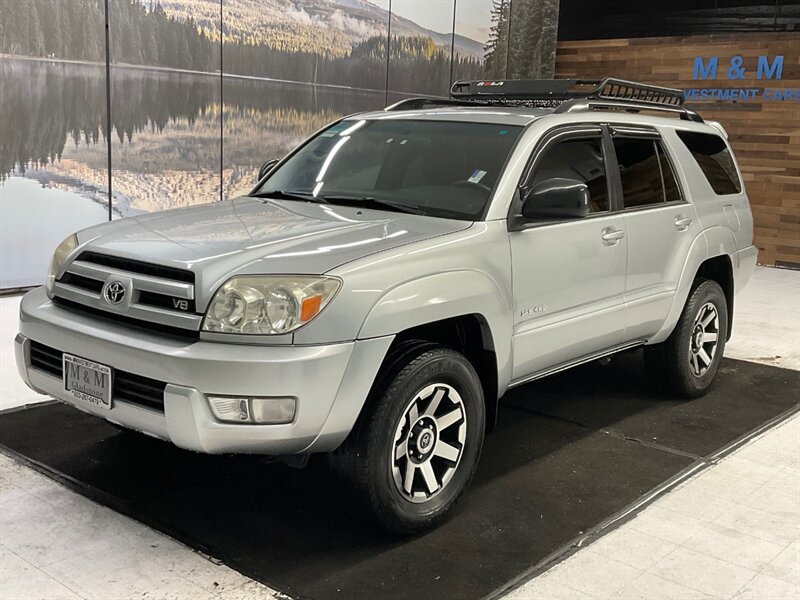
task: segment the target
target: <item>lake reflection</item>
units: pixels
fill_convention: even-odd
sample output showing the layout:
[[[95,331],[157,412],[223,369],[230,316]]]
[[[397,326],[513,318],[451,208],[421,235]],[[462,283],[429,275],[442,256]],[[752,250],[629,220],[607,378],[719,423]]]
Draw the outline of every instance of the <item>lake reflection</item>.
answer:
[[[74,193],[51,187],[43,187],[37,180],[13,176],[0,183],[0,288],[25,287],[44,283],[50,259],[57,245],[71,232],[108,220],[107,206],[86,199]]]
[[[257,80],[226,78],[224,82],[224,105],[220,106],[220,81],[218,75],[200,75],[116,66],[111,67],[113,214],[117,217],[218,200],[222,185],[224,198],[250,190],[262,161],[282,156],[310,133],[342,115],[383,106],[384,93]],[[102,65],[77,65],[47,60],[0,60],[0,110],[5,117],[0,121],[0,199],[3,222],[1,288],[42,282],[52,248],[71,231],[107,218],[107,166],[105,73]],[[223,168],[220,174],[220,117],[223,124]],[[22,237],[11,235],[9,221]],[[39,240],[37,231],[50,232]]]

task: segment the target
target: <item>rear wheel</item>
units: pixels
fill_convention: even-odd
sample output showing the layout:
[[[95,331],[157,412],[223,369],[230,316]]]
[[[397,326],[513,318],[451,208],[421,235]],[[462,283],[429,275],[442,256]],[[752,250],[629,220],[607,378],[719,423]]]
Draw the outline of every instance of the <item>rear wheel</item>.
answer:
[[[356,427],[346,442],[332,457],[334,465],[355,484],[360,496],[381,526],[394,533],[411,534],[433,526],[445,518],[472,479],[482,446],[485,423],[485,409],[480,381],[473,367],[464,356],[450,349],[427,345],[406,351],[377,385]]]
[[[723,289],[713,280],[697,279],[692,289],[678,323],[669,338],[663,344],[645,347],[645,361],[648,369],[657,381],[666,385],[668,389],[686,398],[694,398],[704,395],[711,386],[717,373],[723,354],[728,331],[728,319],[727,304]]]

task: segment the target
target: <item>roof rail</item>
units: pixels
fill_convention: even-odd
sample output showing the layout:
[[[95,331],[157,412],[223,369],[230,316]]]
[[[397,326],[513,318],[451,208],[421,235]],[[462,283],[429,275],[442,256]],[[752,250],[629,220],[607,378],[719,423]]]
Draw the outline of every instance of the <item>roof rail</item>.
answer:
[[[412,97],[397,102],[384,108],[384,112],[389,112],[409,110],[420,110],[426,108],[430,108],[448,106],[463,106],[465,103],[461,101],[451,99],[424,97]]]
[[[683,119],[702,122],[702,118],[696,113],[683,107],[683,92],[679,89],[640,83],[610,77],[602,79],[505,80],[456,81],[451,88],[451,97],[464,103],[499,104],[509,106],[543,107],[556,108],[556,112],[574,112],[597,109],[637,111],[645,110],[666,111],[679,114]]]

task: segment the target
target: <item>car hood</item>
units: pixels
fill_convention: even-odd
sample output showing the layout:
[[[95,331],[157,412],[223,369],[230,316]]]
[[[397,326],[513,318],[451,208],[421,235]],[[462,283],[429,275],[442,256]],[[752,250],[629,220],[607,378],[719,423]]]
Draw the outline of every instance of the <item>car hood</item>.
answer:
[[[471,222],[436,218],[377,210],[289,201],[244,197],[233,200],[132,217],[98,226],[82,232],[79,237],[85,250],[194,271],[198,291],[215,289],[222,281],[239,274],[323,274],[338,266],[374,253],[468,228]]]

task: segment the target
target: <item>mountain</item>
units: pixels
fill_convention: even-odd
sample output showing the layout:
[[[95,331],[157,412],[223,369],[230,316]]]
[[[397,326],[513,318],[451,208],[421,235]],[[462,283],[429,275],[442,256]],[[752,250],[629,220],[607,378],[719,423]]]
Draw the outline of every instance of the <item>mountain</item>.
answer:
[[[450,46],[452,37],[450,32],[437,32],[423,27],[410,19],[394,14],[392,21],[392,30],[394,35],[409,36],[415,36],[420,35],[432,38],[438,46]],[[455,44],[455,51],[461,55],[468,56],[482,60],[485,53],[484,44],[468,37],[456,33],[454,40]],[[367,12],[380,19],[385,23],[388,18],[388,11],[366,0],[330,0],[335,4],[355,10]]]
[[[247,43],[260,44],[287,51],[311,52],[333,56],[346,56],[354,45],[371,37],[385,35],[388,19],[388,11],[366,0],[234,0],[224,4],[224,34],[227,41],[240,40]],[[183,20],[190,17],[212,37],[216,37],[219,24],[219,0],[159,0],[167,14]],[[395,14],[392,18],[392,34],[400,36],[427,36],[434,40],[437,46],[449,48],[452,33],[431,31],[411,20]],[[482,43],[461,35],[455,35],[455,49],[458,54],[483,60],[484,50]],[[138,0],[148,8],[156,0]]]

